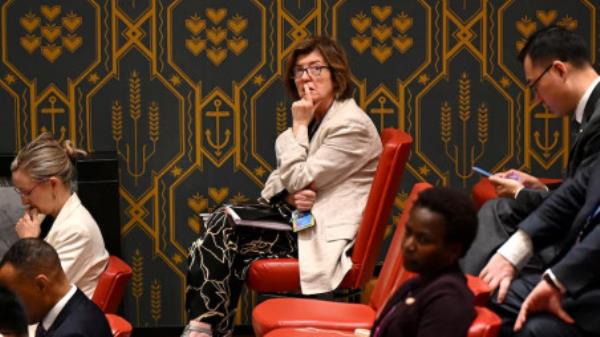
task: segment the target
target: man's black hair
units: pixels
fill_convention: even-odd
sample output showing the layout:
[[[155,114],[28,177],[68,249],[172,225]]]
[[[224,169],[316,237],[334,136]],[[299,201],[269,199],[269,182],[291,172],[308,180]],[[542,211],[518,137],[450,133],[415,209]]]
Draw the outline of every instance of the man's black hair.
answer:
[[[27,238],[19,240],[13,244],[5,254],[0,262],[0,268],[9,262],[19,273],[31,275],[36,275],[40,273],[51,274],[56,272],[62,268],[57,252],[52,246],[43,240],[38,238]]]
[[[533,63],[548,63],[553,60],[558,60],[571,63],[576,67],[580,67],[590,64],[589,51],[587,45],[582,36],[559,26],[552,25],[537,31],[531,35],[525,45],[520,52],[518,56],[519,61],[522,63],[527,55],[530,57]]]
[[[417,207],[426,208],[441,215],[445,221],[445,237],[446,243],[459,243],[462,248],[460,256],[461,258],[470,247],[474,239],[477,232],[478,223],[477,212],[473,202],[467,195],[455,189],[442,187],[433,187],[420,193],[418,198],[413,207]]]

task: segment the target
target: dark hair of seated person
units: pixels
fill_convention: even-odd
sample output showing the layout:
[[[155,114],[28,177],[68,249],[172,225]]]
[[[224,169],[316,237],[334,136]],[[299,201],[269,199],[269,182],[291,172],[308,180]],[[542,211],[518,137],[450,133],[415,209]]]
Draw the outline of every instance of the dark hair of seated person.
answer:
[[[4,337],[26,337],[28,333],[27,326],[28,328],[28,322],[26,314],[22,304],[18,298],[13,292],[1,285],[0,286],[0,334],[4,335]]]
[[[371,336],[376,337],[407,336],[425,336],[458,337],[465,336],[475,315],[472,293],[469,289],[464,275],[458,265],[458,260],[469,248],[476,234],[478,221],[475,208],[470,198],[463,193],[453,189],[435,187],[421,192],[411,211],[402,242],[402,256],[405,269],[419,274],[402,284],[390,297],[378,316],[372,327]]]
[[[456,189],[441,187],[435,187],[421,192],[413,208],[426,208],[441,215],[444,218],[445,238],[446,243],[457,243],[462,247],[459,257],[462,257],[470,247],[476,235],[478,226],[477,212],[471,199],[464,193]]]

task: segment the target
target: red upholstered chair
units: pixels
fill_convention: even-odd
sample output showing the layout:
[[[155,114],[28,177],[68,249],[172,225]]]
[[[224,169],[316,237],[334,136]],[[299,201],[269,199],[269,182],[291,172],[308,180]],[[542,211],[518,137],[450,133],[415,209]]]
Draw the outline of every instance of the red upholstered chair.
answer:
[[[115,256],[110,256],[106,269],[100,276],[96,289],[93,294],[92,301],[97,304],[104,313],[116,313],[125,292],[128,282],[132,275],[132,270],[129,265],[119,258]]]
[[[114,337],[130,337],[132,333],[132,325],[128,321],[121,317],[117,315],[113,314],[104,314],[108,322]]]
[[[472,197],[477,207],[479,208],[486,202],[490,200],[498,197],[498,196],[493,185],[490,183],[488,178],[481,178],[480,181],[475,184],[472,189]],[[557,184],[561,182],[561,179],[545,178],[540,178],[541,182],[547,185]]]
[[[499,316],[489,309],[485,307],[476,306],[476,310],[477,314],[469,329],[467,337],[496,337],[499,332],[501,324],[501,320]]]
[[[496,337],[499,331],[501,320],[495,313],[484,307],[475,306],[476,316],[467,333],[467,337]],[[320,337],[354,337],[359,336],[350,331],[345,331],[307,327],[300,327],[298,328],[282,328],[274,330],[266,334],[265,337],[307,337],[311,336]],[[453,327],[447,327],[450,329]]]
[[[360,226],[357,235],[351,258],[353,262],[352,268],[345,276],[338,289],[360,289],[372,275],[384,235],[385,228],[389,217],[405,165],[408,159],[412,142],[410,135],[396,129],[388,128],[383,130],[381,137],[383,148]],[[290,258],[278,258],[274,259],[263,259],[253,262],[248,270],[246,284],[252,290],[263,293],[284,292],[298,292],[300,288],[298,259]]]
[[[257,305],[253,312],[253,326],[256,336],[260,337],[273,330],[286,327],[310,327],[351,331],[357,328],[370,328],[378,312],[384,305],[388,298],[398,286],[402,284],[414,274],[404,271],[401,250],[401,242],[405,225],[408,221],[410,210],[419,193],[423,190],[432,187],[426,183],[418,183],[413,188],[406,202],[403,213],[399,220],[390,245],[387,252],[379,278],[372,293],[368,304],[333,302],[313,299],[299,298],[277,298],[267,300]]]

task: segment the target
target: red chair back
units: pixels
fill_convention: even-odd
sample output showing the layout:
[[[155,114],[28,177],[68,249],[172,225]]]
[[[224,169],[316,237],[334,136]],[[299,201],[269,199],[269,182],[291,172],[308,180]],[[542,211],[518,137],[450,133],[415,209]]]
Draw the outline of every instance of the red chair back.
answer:
[[[392,209],[393,203],[397,194],[404,168],[409,156],[413,139],[407,134],[399,130],[391,128],[387,128],[382,131],[381,137],[383,148],[370,191],[352,253],[353,268],[347,273],[339,288],[348,289],[360,289],[372,277],[374,269],[381,247],[385,231]]]
[[[97,304],[104,313],[116,313],[124,295],[128,282],[132,275],[132,270],[129,265],[119,258],[115,256],[110,256],[106,269],[100,276],[97,286],[92,297],[92,301]]]
[[[369,301],[369,305],[377,312],[383,308],[388,298],[393,292],[398,287],[416,274],[405,270],[403,266],[402,250],[401,245],[405,227],[409,219],[410,212],[420,192],[424,190],[433,187],[428,183],[416,183],[413,187],[406,201],[402,214],[399,219],[385,258],[383,266],[376,284]]]
[[[353,266],[340,284],[339,289],[358,289],[363,287],[366,282],[372,275],[381,246],[386,226],[399,185],[404,168],[409,156],[412,143],[411,136],[399,130],[391,128],[387,128],[382,131],[381,137],[383,148],[374,177],[361,223],[358,230],[351,258],[353,262]],[[261,259],[252,263],[247,274],[246,283],[249,288],[259,292],[291,292],[300,290],[298,263],[297,259],[284,258],[276,259]]]
[[[109,324],[112,333],[114,337],[130,337],[132,333],[132,325],[128,321],[121,317],[117,315],[113,314],[104,314]]]
[[[501,320],[498,315],[497,315],[489,309],[484,307],[476,306],[475,308],[476,312],[476,316],[469,329],[466,337],[496,337],[499,332],[501,324]]]

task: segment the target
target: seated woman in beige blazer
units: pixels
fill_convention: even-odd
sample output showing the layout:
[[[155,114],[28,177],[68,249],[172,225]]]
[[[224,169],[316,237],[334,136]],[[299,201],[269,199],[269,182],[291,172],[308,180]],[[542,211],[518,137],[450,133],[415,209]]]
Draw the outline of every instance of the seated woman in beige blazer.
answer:
[[[370,119],[351,97],[349,68],[344,52],[338,44],[329,38],[315,37],[300,43],[288,58],[285,84],[294,101],[291,110],[293,120],[292,127],[280,135],[276,141],[277,168],[270,175],[260,196],[270,202],[284,200],[299,211],[310,211],[317,225],[298,232],[297,237],[289,232],[237,227],[234,231],[229,227],[225,213],[220,209],[209,219],[201,237],[190,248],[186,305],[191,320],[183,334],[198,337],[231,335],[233,328],[233,310],[237,304],[240,291],[249,264],[259,258],[298,256],[300,265],[300,281],[303,294],[330,292],[337,287],[351,266],[351,260],[347,253],[352,246],[362,215],[381,151],[381,142],[377,131]]]
[[[99,278],[106,267],[108,256],[99,227],[89,212],[81,203],[76,193],[71,190],[76,174],[76,170],[71,158],[84,152],[75,148],[66,140],[62,146],[50,133],[43,133],[19,151],[11,166],[13,184],[26,208],[24,215],[19,219],[15,227],[18,236],[22,238],[43,236],[44,240],[54,247],[58,254],[63,268],[69,281],[74,284],[91,299]],[[49,229],[42,230],[41,223],[46,214],[54,219]]]

